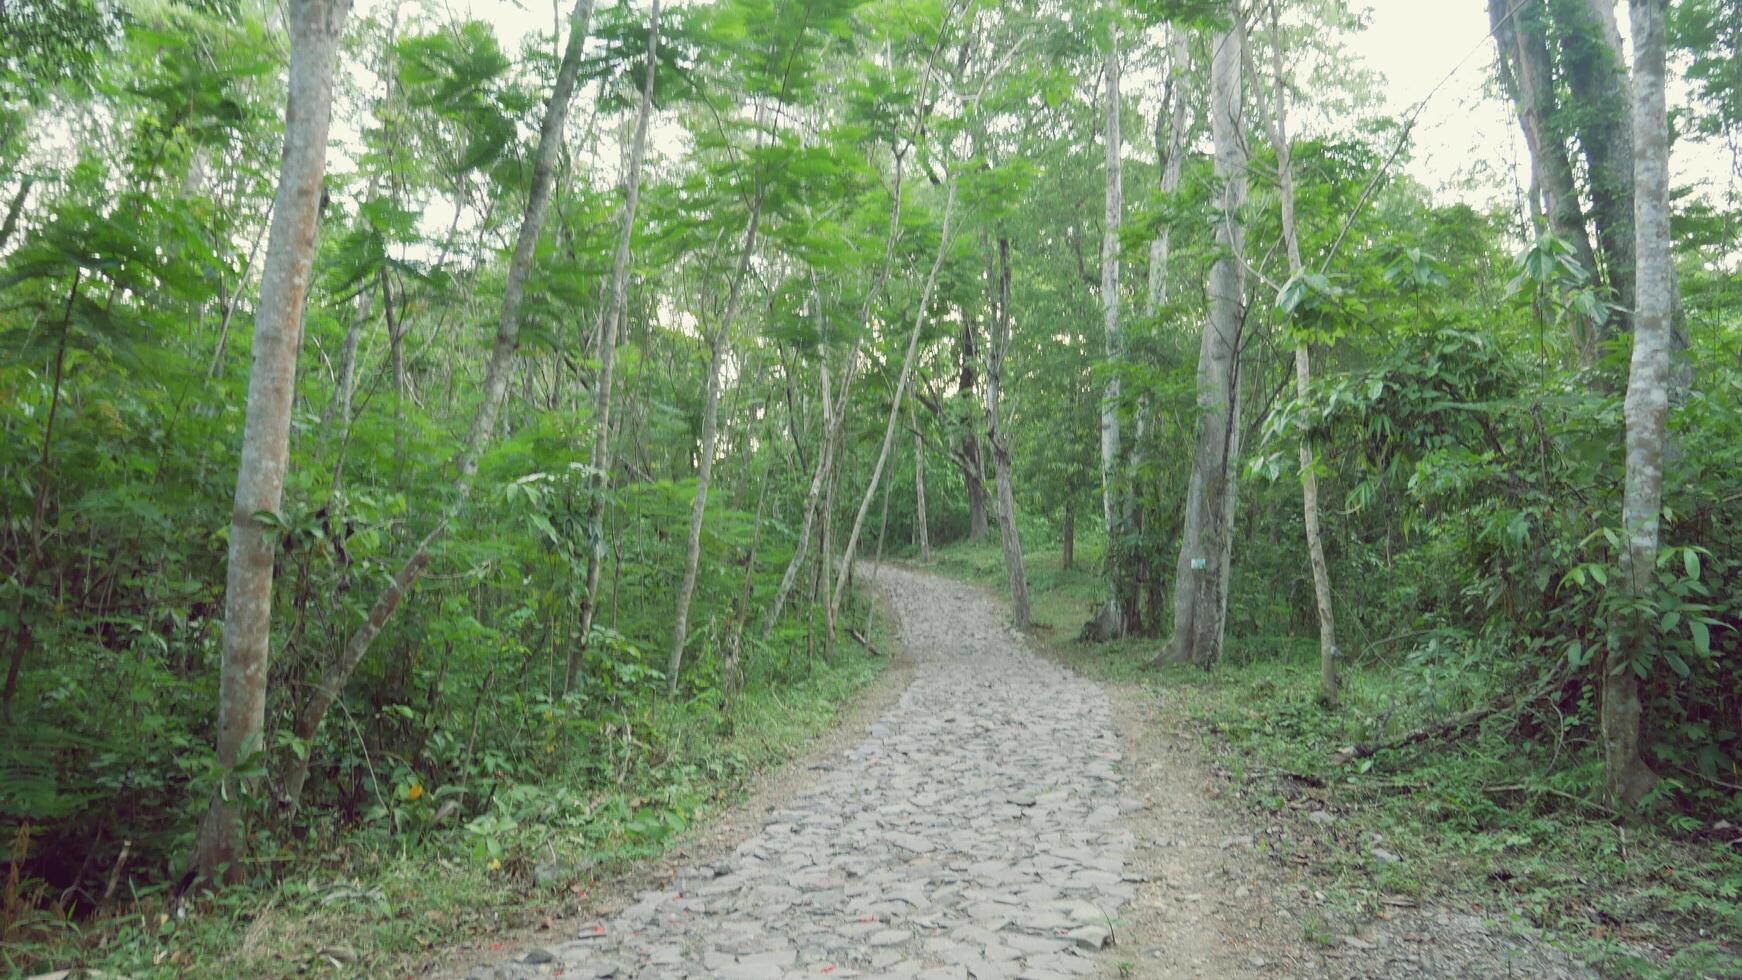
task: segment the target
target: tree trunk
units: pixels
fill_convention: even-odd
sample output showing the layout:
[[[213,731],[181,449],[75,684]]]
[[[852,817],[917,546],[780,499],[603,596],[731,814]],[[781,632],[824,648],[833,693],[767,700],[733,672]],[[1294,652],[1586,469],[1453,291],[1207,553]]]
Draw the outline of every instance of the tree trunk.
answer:
[[[1338,651],[1328,569],[1321,534],[1317,476],[1312,443],[1303,433],[1297,445],[1305,531],[1313,583],[1321,646],[1321,670],[1320,701],[1327,707],[1336,705],[1338,698]],[[1295,183],[1292,171],[1292,149],[1288,128],[1287,90],[1283,65],[1283,41],[1278,4],[1271,5],[1271,48],[1275,106],[1270,135],[1278,162],[1281,223],[1291,275],[1299,278],[1305,271],[1298,235]],[[1296,396],[1303,401],[1308,397],[1311,381],[1310,352],[1307,341],[1297,340],[1294,355]]]
[[[1202,339],[1197,380],[1199,421],[1174,586],[1174,632],[1160,659],[1209,665],[1221,656],[1241,431],[1239,423],[1240,395],[1239,360],[1243,326],[1245,282],[1244,237],[1240,211],[1244,203],[1246,155],[1240,125],[1244,31],[1237,19],[1233,29],[1214,38],[1211,72],[1211,113],[1215,152],[1214,171],[1221,188],[1216,236],[1219,251],[1209,276],[1210,313]]]
[[[326,716],[364,655],[431,562],[431,550],[462,510],[471,493],[482,455],[491,438],[509,383],[518,344],[522,300],[550,198],[556,160],[592,11],[593,0],[578,0],[571,16],[571,31],[542,126],[526,209],[505,279],[502,311],[484,381],[484,396],[457,461],[455,497],[448,508],[374,602],[362,623],[350,634],[339,657],[322,674],[294,725],[295,736],[304,743],[304,753],[290,755],[281,783],[281,808],[288,814],[298,807],[313,755],[313,743]]]
[[[1030,604],[1012,486],[1011,461],[1007,438],[1000,421],[1000,407],[1003,367],[1009,343],[1010,247],[1008,237],[998,239],[998,293],[988,357],[986,419],[988,440],[994,459],[1002,549],[1011,597],[1013,618],[1018,629],[1026,629],[1031,623]]]
[[[969,499],[969,541],[985,541],[989,525],[986,519],[986,485],[977,472],[983,463],[979,449],[979,435],[969,431],[962,436],[962,448],[963,458],[974,461],[974,467],[962,467],[962,486],[966,486]]]
[[[342,344],[336,374],[334,394],[322,416],[323,427],[336,418],[340,426],[339,441],[343,442],[349,430],[355,393],[355,365],[363,333],[373,314],[374,289],[365,286],[358,295],[355,312]]]
[[[722,321],[711,347],[710,371],[705,399],[702,438],[702,457],[699,462],[697,491],[693,501],[685,569],[680,585],[667,673],[668,692],[675,694],[687,633],[689,609],[699,568],[700,546],[716,438],[719,376],[725,348],[738,313],[744,284],[749,274],[751,259],[757,244],[765,187],[760,177]]]
[[[887,530],[891,499],[894,488],[894,480],[883,489],[879,531],[875,555],[867,586],[874,591],[879,572],[884,560]],[[873,603],[866,603],[863,632],[868,635],[872,627],[875,611]],[[849,628],[850,636],[853,631]]]
[[[1152,402],[1148,390],[1140,393],[1128,462],[1123,511],[1126,544],[1118,554],[1116,597],[1121,611],[1119,623],[1127,635],[1151,635],[1160,629],[1162,600],[1149,544],[1142,539],[1150,520],[1150,502],[1144,494],[1142,476],[1152,441]],[[1188,122],[1184,75],[1189,66],[1188,34],[1176,25],[1170,32],[1168,82],[1164,99],[1167,122],[1166,133],[1161,133],[1161,116],[1158,112],[1157,151],[1162,195],[1170,196],[1177,192],[1181,179]],[[1169,296],[1169,268],[1171,252],[1171,223],[1164,223],[1151,243],[1149,279],[1144,315],[1154,321]]]
[[[1183,77],[1190,59],[1188,36],[1184,29],[1176,25],[1170,29],[1169,60],[1169,80],[1165,100],[1169,123],[1165,136],[1158,140],[1161,194],[1169,197],[1177,192],[1182,177],[1186,131],[1188,124],[1188,106]],[[1151,244],[1149,279],[1146,314],[1153,318],[1167,301],[1169,292],[1168,275],[1171,247],[1171,223],[1163,223]]]
[[[320,426],[325,430],[336,415],[341,426],[335,441],[340,447],[339,463],[335,466],[334,487],[338,487],[341,481],[345,448],[349,440],[353,401],[355,393],[356,361],[362,336],[372,315],[373,293],[366,284],[359,291],[355,315],[342,343],[336,374],[334,396],[322,413]],[[383,92],[374,105],[375,112],[383,119],[388,118],[387,107],[393,91],[393,77],[390,60],[397,34],[399,10],[395,7],[375,70],[383,82]],[[377,193],[382,175],[379,171],[371,175],[364,193],[365,202],[373,200]],[[386,290],[386,269],[377,269],[377,281],[381,289]],[[384,135],[391,139],[391,129],[384,129]],[[400,430],[396,425],[396,438]]]
[[[852,569],[857,546],[866,517],[886,466],[899,422],[903,399],[912,376],[919,340],[926,318],[926,314],[940,271],[947,256],[957,196],[957,181],[953,174],[949,180],[937,254],[920,294],[913,328],[908,340],[902,369],[892,397],[892,402],[880,451],[848,536],[834,590],[828,601],[830,636],[832,642],[834,625],[847,579]]]
[[[503,309],[484,384],[485,397],[469,434],[466,457],[462,467],[468,485],[496,423],[512,373],[513,361],[517,355],[521,304],[551,196],[554,171],[595,0],[578,0],[570,16],[571,30],[543,124],[526,210],[504,286]],[[638,181],[632,180],[631,191],[638,191]],[[638,134],[646,124],[644,120],[638,122]],[[643,103],[649,101],[644,90]]]
[[[405,335],[393,311],[391,281],[383,269],[380,279],[383,296],[383,311],[387,329],[390,362],[394,390],[393,411],[394,457],[396,481],[403,486],[405,463],[405,428],[403,420],[405,402],[408,390],[408,380],[404,350]],[[512,360],[508,369],[512,371]]]
[[[1109,45],[1104,67],[1106,86],[1104,142],[1105,156],[1105,188],[1103,237],[1101,255],[1101,293],[1105,339],[1105,356],[1113,369],[1105,385],[1101,407],[1101,477],[1103,496],[1103,516],[1107,542],[1105,562],[1113,594],[1101,613],[1100,635],[1109,639],[1125,635],[1124,610],[1124,510],[1120,502],[1121,435],[1118,408],[1122,390],[1118,369],[1124,353],[1119,304],[1119,237],[1122,220],[1122,141],[1118,18],[1113,17],[1109,27]]]
[[[832,457],[830,467],[826,475],[824,497],[822,504],[818,565],[811,601],[813,608],[820,606],[825,618],[824,654],[832,654],[835,625],[835,608],[832,601],[834,522],[836,515],[836,496],[839,485],[839,467],[835,465],[836,459]],[[836,452],[840,453],[841,447],[836,446]],[[807,647],[811,639],[807,634]],[[806,619],[814,619],[813,614]]]
[[[35,178],[25,174],[8,205],[4,220],[0,222],[0,251],[3,251],[16,229],[24,205],[33,186]]]
[[[844,425],[845,410],[863,337],[861,332],[851,347],[842,371],[842,388],[831,409],[826,363],[822,366],[823,406],[825,417],[825,442],[812,479],[798,541],[764,622],[763,639],[767,640],[777,622],[806,557],[818,508],[824,506],[825,532],[828,527],[828,507],[833,501],[833,469]],[[888,277],[892,265],[895,247],[900,235],[900,223],[904,200],[905,154],[899,151],[895,153],[891,215],[886,234],[884,255],[878,276],[867,293],[860,312],[859,324],[868,326],[874,303]],[[821,545],[826,556],[830,548],[826,532]],[[922,105],[926,88],[922,86]]]
[[[709,370],[706,384],[698,476],[687,540],[686,563],[678,594],[671,649],[668,657],[667,684],[668,693],[675,694],[687,635],[688,617],[699,568],[702,532],[717,440],[717,424],[720,376],[732,318],[735,313],[736,295],[729,302],[726,316],[711,345]],[[754,248],[756,216],[753,215],[746,243],[747,248]],[[740,271],[739,282],[747,270],[749,251],[747,249]],[[732,291],[736,294],[738,290],[736,283]]]
[[[976,541],[983,540],[987,535],[989,528],[986,504],[987,495],[982,477],[978,474],[984,469],[980,462],[974,466],[962,465],[962,471],[967,501],[969,524],[969,540]],[[973,430],[964,431],[962,439],[962,458],[966,460],[981,461],[979,441]]]
[[[1069,571],[1074,568],[1075,558],[1074,554],[1075,542],[1075,505],[1068,496],[1065,506],[1062,532],[1061,559],[1061,570]]]
[[[1552,67],[1546,40],[1547,20],[1546,0],[1488,0],[1491,26],[1497,44],[1501,82],[1513,100],[1532,159],[1534,178],[1542,193],[1550,232],[1572,248],[1575,259],[1594,277],[1598,271],[1565,142],[1554,127],[1555,94]],[[1598,338],[1593,324],[1584,323],[1575,341],[1579,361],[1588,366],[1596,358]]]
[[[977,541],[985,539],[989,528],[986,507],[986,491],[982,477],[983,469],[979,443],[974,426],[970,421],[962,430],[960,437],[961,458],[973,465],[962,465],[962,470],[969,520],[969,540]],[[959,346],[960,368],[956,395],[964,409],[965,417],[971,419],[976,412],[978,380],[977,365],[977,337],[973,318],[963,309]]]
[[[297,359],[302,341],[302,317],[318,225],[331,112],[333,82],[340,37],[350,6],[348,0],[290,0],[291,58],[281,167],[256,316],[253,356],[229,542],[216,746],[218,766],[231,772],[264,749],[264,716],[267,690],[276,534],[262,515],[277,515],[282,507]],[[214,794],[196,839],[193,866],[202,880],[235,883],[243,878],[240,787],[232,785]]]
[[[1575,131],[1585,159],[1590,188],[1591,209],[1611,300],[1620,308],[1616,316],[1621,326],[1629,325],[1635,297],[1634,187],[1632,137],[1628,114],[1629,100],[1628,76],[1612,6],[1605,9],[1605,0],[1552,0],[1573,108]],[[1600,340],[1614,332],[1606,329]]]
[[[1587,147],[1587,162],[1593,176],[1593,209],[1611,273],[1610,285],[1621,308],[1619,321],[1630,328],[1637,301],[1634,152],[1632,127],[1621,121],[1632,100],[1622,43],[1611,0],[1584,0],[1591,20],[1582,26],[1587,35],[1599,39],[1605,49],[1592,55],[1589,70],[1593,76],[1591,98],[1615,118],[1600,118],[1586,106],[1582,95],[1578,118],[1593,129],[1590,133],[1580,132],[1581,144]],[[1684,308],[1672,267],[1671,290],[1669,396],[1672,405],[1684,403],[1694,382]]]
[[[929,533],[929,524],[924,476],[924,442],[918,431],[916,413],[910,403],[909,410],[909,424],[914,430],[914,457],[916,502],[915,532],[922,562],[928,564],[932,561]]]
[[[742,636],[750,615],[750,608],[754,593],[756,561],[763,531],[763,519],[766,512],[771,467],[764,466],[761,478],[751,542],[744,561],[744,575],[740,592],[735,604],[730,626],[722,644],[721,681],[722,713],[728,713],[741,689],[744,675],[742,664]]]
[[[828,474],[832,466],[836,427],[833,421],[833,398],[831,394],[828,366],[825,357],[819,367],[823,421],[824,443],[817,453],[817,460],[808,491],[797,542],[772,602],[764,624],[763,637],[765,642],[776,623],[806,558]]]
[[[581,603],[577,620],[577,636],[571,641],[563,689],[565,695],[573,690],[590,640],[598,608],[598,592],[605,551],[603,498],[609,486],[615,357],[618,339],[627,321],[628,287],[630,252],[638,207],[647,136],[653,104],[654,62],[649,58],[625,179],[625,200],[613,260],[609,301],[595,334],[595,355],[599,365],[594,386],[594,442],[589,455],[589,497],[586,513],[589,547]],[[650,42],[657,43],[658,24],[656,7],[650,30]]]
[[[221,377],[223,372],[229,330],[242,293],[266,232],[270,225],[271,208],[269,208],[266,222],[256,234],[247,257],[235,283],[224,304],[212,361],[207,372],[208,377],[215,380]]]
[[[1626,449],[1621,587],[1633,598],[1653,590],[1659,546],[1667,423],[1674,285],[1670,230],[1669,167],[1669,130],[1665,90],[1666,77],[1665,0],[1630,0],[1630,13],[1634,51],[1633,104],[1637,294],[1629,383],[1625,401]],[[1642,801],[1658,780],[1640,754],[1641,703],[1634,663],[1645,652],[1612,644],[1605,659],[1601,713],[1607,795],[1615,808],[1629,811]],[[1642,623],[1628,635],[1642,641],[1656,624]]]

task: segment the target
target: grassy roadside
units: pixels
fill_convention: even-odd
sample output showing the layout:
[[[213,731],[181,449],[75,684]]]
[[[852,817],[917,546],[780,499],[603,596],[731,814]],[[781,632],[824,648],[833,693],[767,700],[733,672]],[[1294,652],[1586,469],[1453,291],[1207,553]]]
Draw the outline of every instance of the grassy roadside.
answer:
[[[391,802],[394,833],[350,836],[339,849],[309,855],[269,886],[239,889],[175,910],[152,898],[135,902],[127,912],[81,927],[44,921],[25,940],[0,947],[0,977],[72,968],[136,977],[407,976],[451,961],[458,946],[492,949],[527,929],[587,911],[588,899],[640,864],[683,845],[705,821],[741,800],[758,775],[802,754],[807,744],[834,726],[851,703],[890,663],[843,639],[833,659],[815,658],[808,677],[746,691],[724,719],[710,705],[661,702],[639,721],[644,731],[624,732],[618,779],[602,787],[506,786],[484,816],[461,827],[435,820],[440,804],[436,792]],[[871,619],[870,640],[880,650],[896,649],[892,626],[881,607]]]
[[[1332,766],[1328,757],[1344,746],[1433,717],[1436,705],[1410,701],[1403,666],[1385,661],[1347,666],[1343,707],[1328,713],[1313,703],[1318,671],[1316,639],[1231,636],[1226,660],[1210,673],[1194,668],[1143,669],[1157,642],[1144,640],[1093,646],[1075,640],[1103,591],[1093,571],[1098,556],[1078,550],[1079,570],[1063,571],[1056,548],[1042,548],[1027,555],[1036,636],[1054,656],[1095,677],[1151,688],[1183,731],[1196,732],[1219,790],[1264,823],[1298,827],[1276,860],[1311,877],[1332,915],[1354,923],[1385,914],[1382,896],[1409,896],[1536,928],[1610,975],[1637,977],[1742,977],[1742,850],[1731,827],[1695,824],[1665,813],[1637,826],[1619,826],[1590,794],[1600,772],[1594,749],[1564,730],[1511,741],[1505,730],[1389,753],[1349,766]],[[937,552],[934,569],[1002,591],[1003,563],[996,544],[956,546]],[[1309,824],[1306,813],[1322,809],[1333,817],[1326,825]]]

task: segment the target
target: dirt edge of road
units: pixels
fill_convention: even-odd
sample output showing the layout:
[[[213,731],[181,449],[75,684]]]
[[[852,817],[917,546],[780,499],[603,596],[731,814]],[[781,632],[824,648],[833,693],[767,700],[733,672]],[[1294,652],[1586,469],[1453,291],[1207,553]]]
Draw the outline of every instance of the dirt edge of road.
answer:
[[[1094,677],[1111,699],[1122,750],[1126,794],[1141,807],[1127,815],[1137,842],[1128,875],[1141,880],[1136,900],[1122,911],[1117,945],[1103,957],[1104,976],[1126,978],[1190,978],[1327,977],[1350,980],[1408,977],[1457,978],[1491,976],[1545,980],[1594,980],[1598,974],[1536,933],[1432,902],[1382,896],[1380,915],[1353,921],[1332,911],[1310,869],[1285,863],[1281,843],[1328,833],[1301,813],[1267,822],[1227,798],[1231,786],[1190,727],[1196,722],[1169,702],[1166,689]],[[1076,671],[1076,666],[1032,632],[1027,639],[1030,650]],[[990,589],[979,588],[996,602],[1005,601]]]

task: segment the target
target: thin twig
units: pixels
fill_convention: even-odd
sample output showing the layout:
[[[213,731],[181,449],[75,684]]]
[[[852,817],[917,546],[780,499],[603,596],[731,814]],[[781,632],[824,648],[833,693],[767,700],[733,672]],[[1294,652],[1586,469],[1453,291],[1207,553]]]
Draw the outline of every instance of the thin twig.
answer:
[[[1492,786],[1482,787],[1482,792],[1489,795],[1509,793],[1547,794],[1563,798],[1613,817],[1618,815],[1614,810],[1596,801],[1546,786],[1528,786],[1520,784],[1516,785]]]

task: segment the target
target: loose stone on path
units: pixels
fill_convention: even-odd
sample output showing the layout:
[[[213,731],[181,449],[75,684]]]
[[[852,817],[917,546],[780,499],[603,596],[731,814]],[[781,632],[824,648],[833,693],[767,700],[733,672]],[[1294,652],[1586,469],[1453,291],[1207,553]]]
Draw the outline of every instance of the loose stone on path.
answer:
[[[549,942],[512,962],[472,971],[471,978],[584,977],[765,980],[818,976],[990,980],[1078,977],[1094,973],[1096,952],[1117,940],[1112,925],[1136,886],[1124,876],[1133,838],[1124,821],[1119,747],[1106,694],[1098,686],[1028,652],[1021,636],[1005,624],[1007,612],[970,586],[887,567],[877,573],[896,609],[904,642],[918,663],[911,687],[860,743],[725,861],[681,872],[662,890],[641,893],[635,904],[565,942]]]

